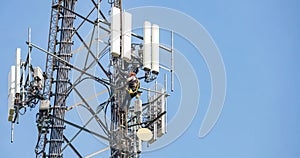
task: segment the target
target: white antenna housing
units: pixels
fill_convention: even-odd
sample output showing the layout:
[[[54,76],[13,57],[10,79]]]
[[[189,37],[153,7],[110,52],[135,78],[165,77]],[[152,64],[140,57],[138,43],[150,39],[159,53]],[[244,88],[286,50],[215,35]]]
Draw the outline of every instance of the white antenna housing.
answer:
[[[145,21],[144,24],[144,41],[143,50],[144,48],[143,53],[143,62],[144,70],[146,71],[150,71],[151,69],[151,23],[147,21]]]
[[[41,100],[39,109],[40,111],[44,111],[49,110],[50,106],[50,100]]]
[[[15,92],[15,68],[16,70],[15,66],[11,66],[11,69],[8,76],[8,121],[13,121],[14,108]]]
[[[137,99],[136,101],[135,99],[134,106],[134,112],[136,113],[140,112],[141,114],[142,110],[142,100],[141,99]]]
[[[160,137],[165,134],[167,133],[167,114],[164,114],[161,118],[161,126],[158,132],[158,137]],[[167,109],[166,104],[166,100],[165,96],[162,96],[160,100],[161,100],[161,112],[165,112]],[[165,89],[163,87],[161,90],[161,93],[165,93]]]
[[[38,89],[42,89],[44,85],[44,80],[43,73],[40,67],[35,67],[33,72],[33,76],[37,84]]]
[[[152,27],[152,73],[157,75],[159,72],[159,26],[155,24],[153,24]]]
[[[111,45],[111,55],[115,57],[119,57],[120,55],[120,34],[121,36],[120,29],[121,28],[120,21],[120,9],[115,7],[112,7],[111,12],[111,37],[110,41]]]
[[[34,78],[38,80],[43,80],[44,76],[43,78],[43,73],[40,67],[35,67],[33,73]]]
[[[124,60],[129,61],[131,60],[131,40],[132,22],[132,15],[130,13],[124,12],[122,14],[122,55],[121,55]]]
[[[20,94],[20,83],[21,67],[21,49],[19,48],[17,48],[16,53],[16,59],[15,74],[15,92],[16,94]]]

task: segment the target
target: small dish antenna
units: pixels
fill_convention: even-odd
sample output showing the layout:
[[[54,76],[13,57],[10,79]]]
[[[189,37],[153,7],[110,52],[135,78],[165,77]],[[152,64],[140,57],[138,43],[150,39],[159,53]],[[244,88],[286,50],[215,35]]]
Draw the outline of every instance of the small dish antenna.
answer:
[[[152,139],[153,135],[151,131],[152,130],[150,130],[147,128],[140,128],[137,132],[137,137],[143,141],[148,141]]]

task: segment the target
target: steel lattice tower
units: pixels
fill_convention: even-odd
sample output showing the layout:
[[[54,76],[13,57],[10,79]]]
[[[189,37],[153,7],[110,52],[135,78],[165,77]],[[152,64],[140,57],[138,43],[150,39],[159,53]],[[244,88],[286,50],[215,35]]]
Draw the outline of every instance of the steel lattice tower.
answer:
[[[16,77],[16,87],[9,85],[15,89],[10,90],[9,100],[14,102],[9,102],[9,120],[13,125],[18,119],[20,109],[33,108],[40,102],[39,111],[36,117],[36,121],[38,129],[38,138],[35,150],[36,157],[47,158],[61,158],[65,149],[69,146],[77,157],[83,157],[71,142],[83,131],[108,142],[111,158],[139,158],[142,148],[142,141],[148,141],[149,145],[166,133],[166,101],[167,95],[166,73],[164,79],[164,88],[158,88],[157,81],[159,70],[159,26],[145,21],[144,28],[144,37],[133,33],[131,23],[132,23],[131,14],[122,10],[122,0],[108,0],[109,8],[108,15],[111,21],[107,19],[100,6],[104,2],[100,1],[90,0],[92,9],[86,14],[77,13],[76,8],[77,0],[52,0],[48,45],[47,51],[31,42],[29,32],[28,47],[28,55],[26,61],[21,64],[19,48],[17,52],[16,76],[22,68],[22,78]],[[108,93],[108,98],[98,105],[90,105],[87,98],[76,87],[87,79],[91,80],[105,88]],[[91,117],[81,125],[68,121],[65,117],[66,112],[78,105],[67,107],[67,100],[71,92],[79,97],[83,107]],[[141,88],[139,82],[134,95],[129,92],[129,74],[133,73],[137,74],[140,69],[145,74],[137,80],[144,79],[145,84],[155,81],[155,89]],[[92,63],[85,62],[84,67],[80,67],[71,63],[73,42],[85,48],[86,58],[92,58]],[[44,73],[39,67],[33,68],[30,55],[33,47],[46,54],[46,67]],[[90,41],[84,39],[79,31],[85,23],[93,29]],[[79,129],[71,139],[65,135],[66,124]],[[91,74],[87,71],[95,64],[102,73],[103,77]],[[137,135],[140,128],[150,132],[151,138],[143,139]],[[93,131],[86,127],[93,119],[101,131]],[[142,100],[137,94],[140,88],[147,93],[143,99],[147,98],[147,102],[142,104]],[[73,78],[69,75],[71,71],[79,71],[80,75]],[[142,42],[138,44],[132,43],[131,37],[136,38]],[[105,32],[108,38],[100,39],[100,32]],[[170,48],[164,47],[162,48],[173,53],[173,41]],[[97,44],[97,49],[92,51],[92,45],[95,40]],[[107,59],[103,64],[101,60],[106,55]],[[107,69],[102,65],[107,62],[109,64]],[[173,64],[168,71],[173,73]],[[100,49],[101,41],[104,46]],[[96,31],[96,38],[92,37]],[[98,115],[102,112],[105,116]],[[150,58],[144,57],[150,54]],[[151,60],[151,54],[155,60]],[[148,66],[144,63],[148,60]],[[111,114],[107,117],[107,111]],[[109,124],[106,118],[110,118]],[[118,34],[114,34],[117,29]],[[145,33],[146,28],[149,32]],[[17,89],[15,94],[13,90]],[[173,62],[173,54],[171,60]],[[129,28],[129,31],[124,30]]]
[[[60,33],[59,51],[57,54],[57,56],[66,61],[69,62],[71,57],[71,48],[73,43],[72,39],[73,27],[73,22],[76,16],[70,11],[74,11],[76,0],[64,0],[62,3],[62,12],[61,21],[61,29],[60,27],[61,35]],[[69,72],[70,68],[64,63],[59,62],[55,62],[54,69],[58,70],[57,71],[56,80],[55,99],[53,109],[53,116],[58,117],[56,118],[64,119],[66,106],[67,88],[69,84]],[[63,120],[53,119],[51,130],[49,150],[49,158],[56,157],[62,157],[61,152],[62,144],[64,141],[63,136],[64,124]]]

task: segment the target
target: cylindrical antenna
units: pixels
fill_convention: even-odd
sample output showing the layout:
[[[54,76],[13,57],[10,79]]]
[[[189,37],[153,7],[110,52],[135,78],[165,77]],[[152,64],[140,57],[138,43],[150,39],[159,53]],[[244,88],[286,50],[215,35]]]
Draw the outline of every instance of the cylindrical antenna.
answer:
[[[153,24],[152,27],[152,36],[151,40],[152,48],[151,46],[152,50],[151,52],[152,56],[151,54],[152,59],[151,60],[152,68],[151,66],[152,72],[152,73],[158,75],[159,73],[159,26],[155,24]]]
[[[16,50],[16,60],[15,75],[15,91],[16,95],[19,95],[20,93],[20,78],[21,68],[20,70],[21,66],[21,50],[22,49],[18,48]],[[20,96],[15,96],[18,97]],[[20,98],[15,98],[18,99]]]
[[[22,76],[22,105],[25,106],[25,84],[26,86],[25,72],[26,68],[25,70],[25,65],[26,64],[22,65],[22,73],[23,71]]]
[[[13,143],[14,139],[14,123],[11,123],[11,143]]]
[[[147,21],[145,21],[144,24],[144,37],[143,54],[143,66],[145,71],[150,71],[151,69],[151,23]]]
[[[30,82],[31,78],[31,68],[30,70],[31,64],[31,52],[32,48],[31,43],[31,29],[29,26],[28,31],[28,77]]]
[[[122,51],[121,55],[122,59],[127,60],[125,61],[130,62],[131,58],[131,49],[132,51],[131,45],[132,41],[131,40],[132,22],[132,15],[129,13],[124,11],[121,16],[122,22],[121,27],[122,37]]]
[[[121,43],[120,36],[121,32],[120,27],[121,27],[120,22],[120,9],[116,8],[117,7],[112,7],[111,10],[111,36],[110,40],[111,48],[111,55],[115,57],[119,57],[120,55],[120,41]]]

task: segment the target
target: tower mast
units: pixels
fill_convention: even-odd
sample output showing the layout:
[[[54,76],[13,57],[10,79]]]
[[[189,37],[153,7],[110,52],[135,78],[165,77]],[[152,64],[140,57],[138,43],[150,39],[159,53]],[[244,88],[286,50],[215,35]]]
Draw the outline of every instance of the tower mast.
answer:
[[[51,129],[49,149],[49,157],[52,158],[62,157],[62,153],[61,151],[64,140],[63,135],[64,137],[64,122],[61,120],[64,120],[66,105],[67,93],[67,89],[69,85],[69,76],[70,68],[64,63],[59,62],[55,62],[54,68],[57,72],[56,79],[55,95],[52,115],[55,117],[53,120]],[[62,5],[63,6],[61,19],[61,27],[59,31],[61,31],[60,38],[59,47],[59,51],[57,52],[57,56],[66,61],[69,62],[71,57],[71,53],[73,41],[72,42],[73,24],[75,17],[75,15],[71,12],[74,11],[76,0],[63,0]],[[55,118],[60,118],[56,120]]]

